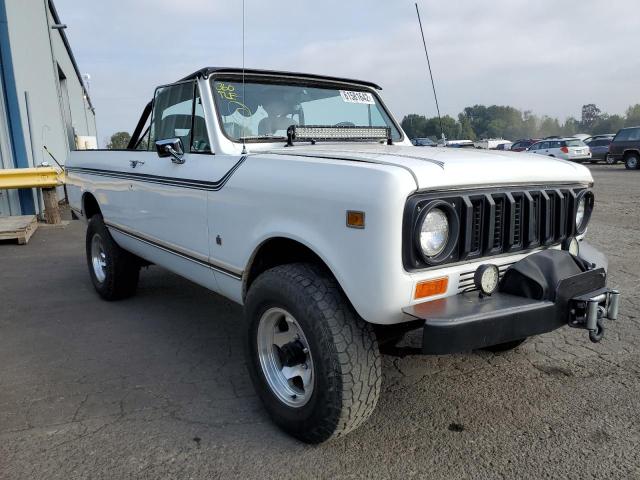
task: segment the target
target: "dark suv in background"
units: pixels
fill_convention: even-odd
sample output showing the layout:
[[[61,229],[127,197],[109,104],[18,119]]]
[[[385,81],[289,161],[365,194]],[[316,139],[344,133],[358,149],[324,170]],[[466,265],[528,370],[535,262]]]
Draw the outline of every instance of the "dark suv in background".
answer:
[[[609,146],[609,154],[610,162],[624,161],[626,169],[636,169],[640,168],[640,126],[637,127],[631,127],[620,129]]]

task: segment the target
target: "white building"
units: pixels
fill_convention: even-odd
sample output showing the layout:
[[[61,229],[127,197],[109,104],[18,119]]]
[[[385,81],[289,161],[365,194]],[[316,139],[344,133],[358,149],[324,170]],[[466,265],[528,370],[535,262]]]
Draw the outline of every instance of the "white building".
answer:
[[[61,22],[52,0],[0,0],[0,168],[23,168],[37,166],[44,162],[55,165],[45,148],[61,163],[65,163],[71,149],[82,148],[95,148],[96,130],[95,113]],[[41,209],[41,199],[38,190],[0,190],[0,216],[39,213]]]

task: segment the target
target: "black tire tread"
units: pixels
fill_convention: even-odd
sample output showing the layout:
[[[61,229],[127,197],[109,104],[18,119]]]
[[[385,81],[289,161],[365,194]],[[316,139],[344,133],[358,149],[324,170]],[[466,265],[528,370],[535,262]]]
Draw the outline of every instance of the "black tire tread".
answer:
[[[87,228],[86,245],[87,262],[91,279],[94,286],[99,295],[105,300],[112,301],[128,298],[135,294],[139,280],[140,264],[138,257],[123,249],[113,240],[104,222],[101,214],[96,214],[91,217]],[[100,234],[109,260],[108,267],[108,272],[103,283],[98,282],[94,275],[91,263],[91,240],[95,232]]]
[[[640,169],[640,155],[639,155],[635,153],[630,153],[626,155],[625,154],[624,160],[625,164],[625,168],[629,170],[636,169]],[[633,157],[637,158],[636,159],[636,167],[634,168],[630,167],[628,163],[629,158]]]
[[[306,314],[312,318],[313,311],[319,312],[324,322],[313,323],[314,334],[330,339],[335,351],[312,352],[322,363],[332,365],[330,371],[334,372],[336,386],[341,389],[341,397],[334,399],[330,408],[330,414],[324,418],[311,430],[299,432],[289,432],[306,442],[317,443],[342,436],[355,429],[367,419],[375,409],[381,389],[381,358],[373,327],[358,316],[333,277],[321,268],[305,263],[294,263],[275,267],[261,274],[252,285],[247,296],[246,305],[255,301],[254,296],[264,287],[268,285],[272,288],[284,289],[284,293],[297,303],[306,305]]]

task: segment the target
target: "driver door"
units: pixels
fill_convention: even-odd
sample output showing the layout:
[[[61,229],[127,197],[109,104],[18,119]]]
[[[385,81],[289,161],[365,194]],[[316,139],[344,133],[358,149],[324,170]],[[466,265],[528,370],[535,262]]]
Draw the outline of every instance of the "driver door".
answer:
[[[127,207],[131,231],[125,232],[136,238],[152,261],[216,291],[215,278],[209,266],[209,241],[207,217],[207,194],[211,186],[208,180],[216,174],[199,93],[195,81],[188,81],[158,88],[155,93],[153,110],[147,138],[147,152],[140,154],[139,163],[130,162],[130,172],[133,178],[129,187],[133,194],[129,196],[131,202]],[[179,139],[184,152],[178,152],[180,159],[159,156],[156,150],[156,141]]]

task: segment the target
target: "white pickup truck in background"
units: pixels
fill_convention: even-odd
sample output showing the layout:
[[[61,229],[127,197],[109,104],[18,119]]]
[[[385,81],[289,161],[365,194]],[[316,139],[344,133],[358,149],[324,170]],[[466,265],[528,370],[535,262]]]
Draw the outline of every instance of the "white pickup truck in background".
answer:
[[[593,342],[602,339],[605,318],[617,317],[618,293],[606,287],[606,259],[583,240],[594,204],[591,173],[585,167],[554,158],[504,152],[413,147],[380,98],[378,86],[369,82],[293,73],[207,67],[175,83],[159,87],[140,120],[127,150],[73,152],[66,169],[70,203],[76,214],[88,221],[86,251],[91,279],[99,295],[110,301],[134,295],[141,267],[157,264],[244,305],[247,322],[247,363],[254,385],[269,414],[281,428],[306,442],[320,442],[351,431],[367,419],[376,406],[381,384],[380,348],[391,349],[409,329],[423,329],[422,353],[439,354],[482,348],[503,349],[515,347],[528,337],[566,325],[588,329]]]

